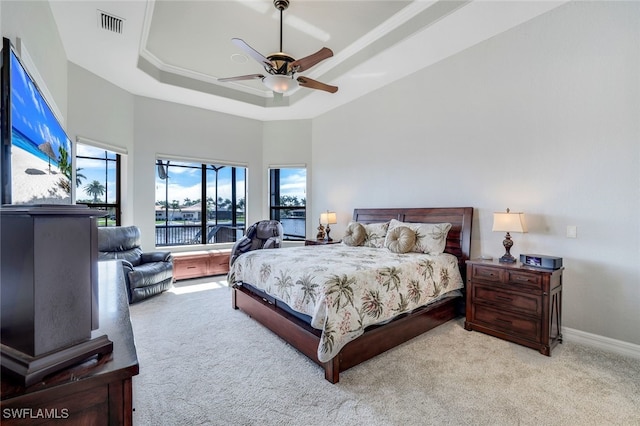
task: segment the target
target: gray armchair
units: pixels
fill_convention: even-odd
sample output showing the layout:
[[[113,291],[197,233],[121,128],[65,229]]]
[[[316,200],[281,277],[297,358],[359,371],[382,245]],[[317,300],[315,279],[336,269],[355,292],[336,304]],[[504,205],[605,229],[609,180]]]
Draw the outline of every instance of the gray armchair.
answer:
[[[136,226],[129,226],[125,227],[98,227],[98,260],[109,260],[116,259],[120,260],[123,266],[129,299],[129,303],[134,303],[167,290],[173,281],[173,259],[171,253],[167,251],[159,251],[143,253],[140,247],[140,229]]]

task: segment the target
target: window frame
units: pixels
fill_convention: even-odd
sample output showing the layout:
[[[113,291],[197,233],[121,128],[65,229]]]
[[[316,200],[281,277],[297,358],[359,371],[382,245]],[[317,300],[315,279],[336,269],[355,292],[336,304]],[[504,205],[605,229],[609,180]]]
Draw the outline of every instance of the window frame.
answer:
[[[304,241],[307,237],[307,232],[306,228],[307,222],[307,201],[306,196],[308,183],[307,178],[307,169],[306,165],[280,165],[276,166],[269,166],[268,170],[269,206],[269,216],[271,220],[277,220],[281,222],[283,218],[280,212],[295,210],[304,210],[304,235],[297,235],[287,234],[285,225],[284,241]],[[290,206],[282,205],[280,203],[282,195],[280,171],[284,169],[305,170],[305,197],[300,201],[304,201],[303,205]]]
[[[215,161],[174,156],[163,155],[156,158],[154,168],[155,182],[164,181],[165,189],[164,224],[158,223],[157,208],[154,213],[154,220],[156,231],[155,241],[156,247],[203,246],[211,247],[236,241],[246,230],[246,216],[247,178],[248,168],[246,164]],[[193,227],[199,227],[193,239],[185,243],[184,239],[180,242],[170,242],[169,212],[171,203],[168,199],[168,188],[171,171],[175,167],[179,167],[197,170],[199,174],[200,208],[199,224],[194,224]],[[210,229],[211,225],[208,220],[210,210],[208,201],[207,192],[207,186],[218,186],[217,174],[224,168],[230,168],[231,190],[230,209],[231,223],[225,227],[229,229],[225,238],[229,241],[211,242]],[[242,186],[242,194],[245,200],[243,210],[239,213],[237,196],[238,192],[238,169],[243,169]],[[215,183],[207,180],[207,174],[213,170],[216,174]],[[158,230],[164,228],[164,240],[159,235]],[[214,228],[218,226],[218,215],[216,215]],[[241,224],[238,220],[240,216],[245,218]],[[213,203],[217,208],[218,198]],[[153,204],[157,207],[159,200]],[[163,178],[161,173],[168,177]],[[215,210],[219,212],[224,210]]]
[[[114,208],[114,219],[115,223],[111,226],[121,226],[122,220],[122,201],[121,196],[122,174],[122,153],[102,146],[97,146],[78,138],[76,143],[80,145],[84,145],[92,148],[96,150],[105,151],[105,157],[97,157],[81,155],[77,155],[77,145],[76,147],[74,163],[73,185],[75,188],[75,195],[77,200],[78,188],[77,181],[78,163],[78,159],[83,159],[97,161],[101,161],[105,163],[105,171],[108,171],[108,166],[109,162],[115,162],[115,203],[102,202],[98,203],[82,201],[76,201],[76,204],[82,204],[94,209],[109,211]],[[108,220],[108,216],[102,217],[96,219],[98,226],[110,226]],[[107,152],[115,155],[115,159],[109,158]],[[108,193],[108,186],[105,186],[105,197]],[[108,184],[108,179],[105,179],[105,185]]]

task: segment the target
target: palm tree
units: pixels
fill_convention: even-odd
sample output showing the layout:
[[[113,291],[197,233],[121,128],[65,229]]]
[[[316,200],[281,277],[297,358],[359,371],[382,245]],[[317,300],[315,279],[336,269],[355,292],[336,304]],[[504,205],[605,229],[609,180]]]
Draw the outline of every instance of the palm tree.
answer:
[[[87,194],[92,195],[94,196],[93,202],[96,203],[98,202],[98,196],[100,196],[104,195],[105,191],[105,187],[99,181],[95,180],[94,181],[87,185],[84,189]]]
[[[176,210],[180,210],[180,205],[178,201],[179,200],[173,200],[170,205],[173,211],[172,220],[175,220],[175,212]]]

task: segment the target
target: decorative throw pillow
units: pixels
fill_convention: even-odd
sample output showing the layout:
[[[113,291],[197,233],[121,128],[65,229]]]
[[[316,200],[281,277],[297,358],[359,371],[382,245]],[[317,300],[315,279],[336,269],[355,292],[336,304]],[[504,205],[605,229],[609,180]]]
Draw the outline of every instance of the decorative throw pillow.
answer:
[[[398,226],[388,231],[386,235],[385,246],[391,251],[395,253],[406,253],[412,251],[416,242],[416,232],[405,226]]]
[[[401,222],[392,218],[389,225],[389,230],[402,226],[406,226],[415,232],[416,236],[416,242],[413,251],[435,255],[443,253],[446,247],[446,241],[448,233],[452,225],[449,223],[415,223]]]
[[[366,232],[364,227],[361,223],[353,222],[348,225],[346,229],[342,240],[346,245],[353,246],[358,246],[362,245],[365,240],[366,236]]]
[[[387,231],[389,227],[389,222],[385,222],[383,223],[379,223],[363,224],[366,234],[365,240],[363,244],[366,247],[380,248],[384,248],[384,244]]]

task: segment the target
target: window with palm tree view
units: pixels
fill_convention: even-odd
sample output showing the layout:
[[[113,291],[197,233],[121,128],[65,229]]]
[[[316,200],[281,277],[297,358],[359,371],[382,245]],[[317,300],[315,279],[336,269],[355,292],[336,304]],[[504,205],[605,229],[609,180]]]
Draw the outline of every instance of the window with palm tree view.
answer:
[[[76,204],[85,204],[94,209],[107,211],[106,217],[97,218],[98,226],[115,226],[120,225],[120,214],[121,210],[120,197],[120,169],[121,155],[114,152],[84,144],[78,143],[76,149]]]
[[[210,244],[234,242],[245,234],[246,168],[237,166],[188,162],[163,158],[156,160],[156,201],[155,211],[156,233],[156,246],[164,246]]]
[[[270,192],[270,219],[280,221],[284,227],[284,240],[304,240],[306,233],[306,169],[302,168],[273,168],[269,170]]]

